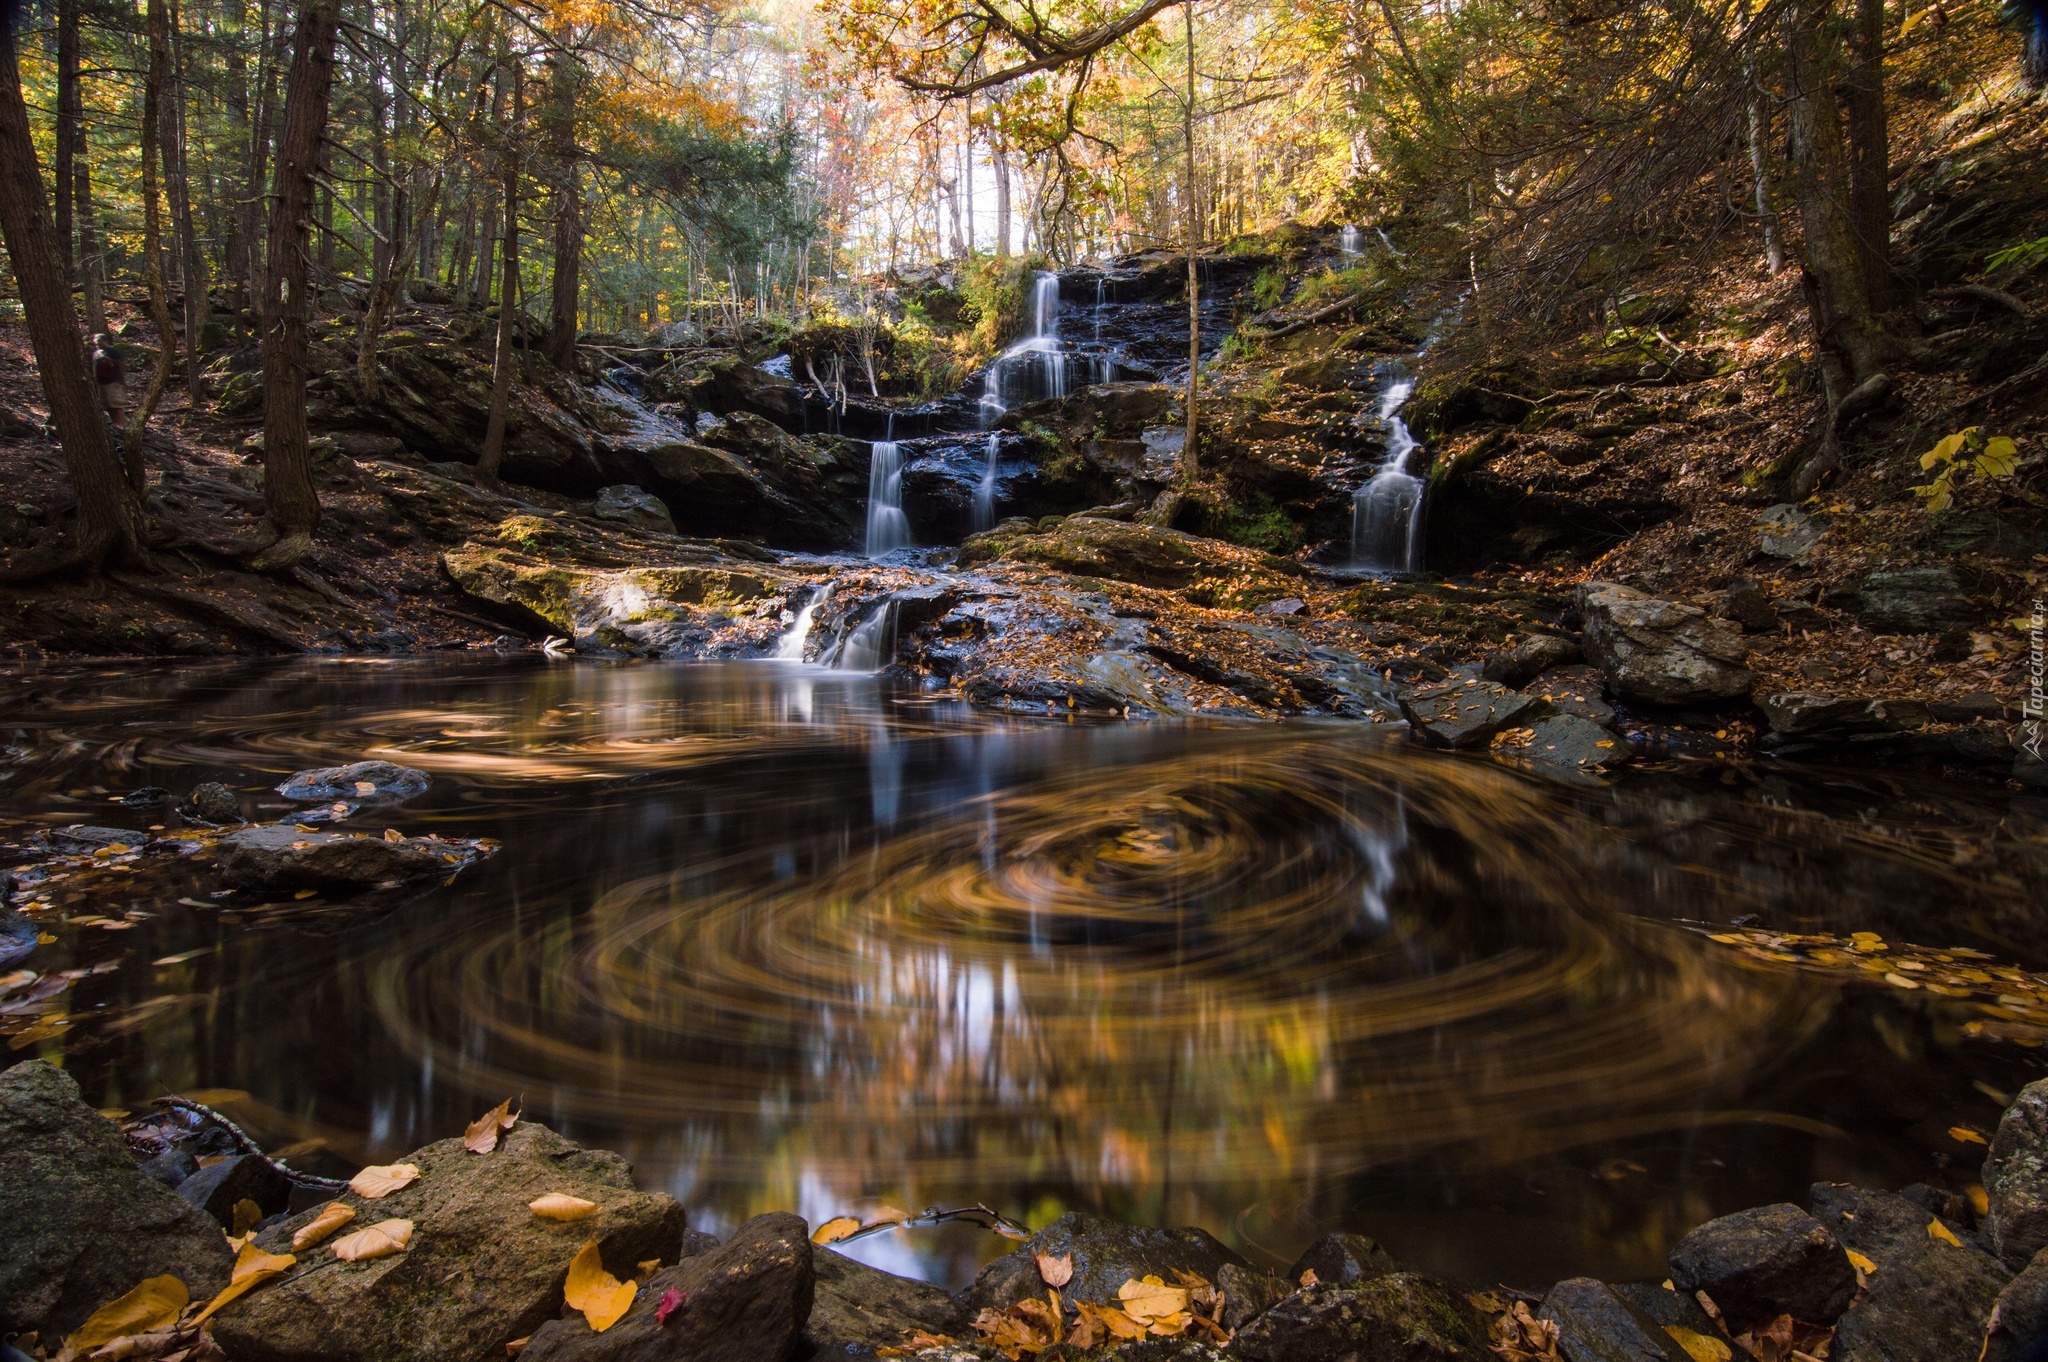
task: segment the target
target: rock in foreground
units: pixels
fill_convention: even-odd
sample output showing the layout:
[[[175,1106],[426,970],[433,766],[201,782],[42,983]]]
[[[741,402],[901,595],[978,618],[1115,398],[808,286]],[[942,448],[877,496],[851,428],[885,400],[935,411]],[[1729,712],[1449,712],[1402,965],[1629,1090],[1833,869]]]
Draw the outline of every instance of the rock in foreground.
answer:
[[[1297,1291],[1238,1332],[1230,1351],[1249,1362],[1338,1362],[1342,1359],[1398,1359],[1402,1362],[1492,1362],[1480,1343],[1482,1334],[1477,1317],[1451,1286],[1424,1275],[1402,1272],[1377,1277],[1351,1287],[1316,1287]]]
[[[1624,698],[1661,705],[1693,704],[1748,695],[1753,680],[1745,665],[1749,652],[1739,629],[1695,606],[1656,599],[1631,588],[1613,583],[1590,583],[1579,589],[1579,605],[1584,618],[1584,649],[1589,662],[1605,671],[1616,692]]]
[[[219,1225],[208,1215],[136,1169],[117,1127],[82,1102],[77,1084],[62,1069],[34,1059],[0,1073],[0,1328],[0,1336],[35,1330],[53,1339],[72,1331],[97,1309],[152,1276],[171,1274],[184,1282],[191,1299],[204,1300],[227,1284],[232,1261]]]
[[[816,1290],[806,1333],[819,1358],[864,1358],[902,1342],[908,1332],[917,1329],[934,1336],[964,1336],[970,1332],[972,1317],[941,1288],[881,1271],[822,1247],[813,1253]]]
[[[287,823],[238,829],[217,843],[216,858],[225,886],[243,889],[362,888],[422,882],[452,875],[489,852],[485,844],[421,838],[389,840],[374,835],[308,831]]]
[[[471,1154],[460,1139],[443,1140],[404,1157],[422,1174],[406,1188],[372,1201],[348,1192],[338,1199],[358,1212],[343,1233],[393,1218],[415,1222],[410,1248],[395,1256],[350,1263],[337,1261],[329,1242],[305,1250],[285,1276],[230,1306],[216,1317],[216,1338],[235,1362],[482,1362],[504,1358],[505,1343],[531,1334],[561,1310],[567,1266],[587,1239],[597,1239],[606,1269],[623,1281],[649,1258],[672,1263],[681,1251],[683,1210],[671,1197],[634,1191],[629,1164],[615,1154],[581,1148],[539,1124],[521,1121],[489,1155]],[[565,1223],[536,1217],[528,1203],[553,1192],[596,1202],[598,1211],[586,1219]],[[319,1213],[310,1209],[259,1235],[258,1246],[270,1252],[291,1253],[291,1235]]]
[[[1794,1205],[1782,1204],[1743,1211],[1711,1221],[1693,1230],[1672,1249],[1669,1261],[1672,1282],[1683,1292],[1706,1291],[1723,1312],[1732,1331],[1741,1332],[1764,1325],[1783,1313],[1813,1324],[1831,1324],[1849,1304],[1857,1289],[1855,1272],[1840,1244],[1824,1225]]]
[[[1002,1310],[1027,1297],[1040,1297],[1045,1288],[1033,1255],[1073,1256],[1073,1277],[1061,1293],[1068,1300],[1115,1305],[1124,1282],[1151,1274],[1173,1282],[1178,1272],[1189,1272],[1213,1283],[1226,1263],[1248,1268],[1245,1260],[1206,1231],[1195,1227],[1168,1229],[1135,1226],[1077,1212],[1064,1215],[1032,1236],[1021,1248],[989,1263],[962,1297],[970,1310],[989,1308]]]

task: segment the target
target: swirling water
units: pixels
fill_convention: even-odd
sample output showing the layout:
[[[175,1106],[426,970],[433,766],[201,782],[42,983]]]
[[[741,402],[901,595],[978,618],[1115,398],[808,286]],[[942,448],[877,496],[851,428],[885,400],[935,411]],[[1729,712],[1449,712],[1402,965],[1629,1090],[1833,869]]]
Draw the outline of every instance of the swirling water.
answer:
[[[2043,824],[2006,794],[1894,789],[1881,780],[1644,776],[1613,791],[1558,791],[1473,758],[1432,756],[1355,725],[1148,726],[998,718],[852,674],[774,665],[592,664],[492,658],[243,662],[29,672],[0,677],[0,719],[12,737],[0,804],[12,840],[34,823],[148,823],[109,796],[222,777],[267,817],[286,808],[265,790],[294,769],[375,756],[425,767],[433,789],[375,824],[503,839],[497,858],[395,911],[210,906],[206,874],[125,905],[152,915],[120,935],[63,930],[38,969],[119,958],[122,968],[78,984],[71,1030],[25,1053],[60,1053],[96,1106],[209,1089],[269,1141],[308,1144],[301,1162],[385,1161],[451,1132],[506,1095],[573,1137],[615,1148],[713,1230],[775,1206],[810,1215],[980,1202],[1034,1221],[1068,1208],[1207,1227],[1258,1260],[1281,1261],[1330,1227],[1369,1231],[1406,1260],[1473,1280],[1655,1276],[1674,1237],[1712,1213],[1802,1195],[1817,1177],[1893,1186],[1946,1177],[1931,1130],[1986,1122],[2041,1066],[2033,1053],[1965,1037],[1937,998],[1838,986],[1748,960],[1679,924],[1757,914],[1770,926],[1974,945],[2017,963],[2035,963],[2034,883],[1997,861]],[[960,1225],[862,1242],[871,1261],[957,1284],[1006,1243]]]

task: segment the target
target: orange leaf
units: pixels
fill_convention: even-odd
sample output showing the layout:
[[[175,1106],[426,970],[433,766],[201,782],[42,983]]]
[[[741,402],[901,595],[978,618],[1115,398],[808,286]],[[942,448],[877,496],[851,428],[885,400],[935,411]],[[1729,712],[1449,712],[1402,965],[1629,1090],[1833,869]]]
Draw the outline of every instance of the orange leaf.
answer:
[[[585,1243],[570,1264],[565,1285],[565,1300],[573,1308],[581,1311],[593,1332],[602,1333],[626,1313],[637,1293],[637,1285],[631,1282],[621,1283],[604,1269],[597,1241],[593,1237]]]
[[[513,1099],[509,1098],[472,1122],[465,1130],[465,1148],[472,1153],[487,1154],[493,1151],[499,1142],[500,1132],[511,1129],[519,1118],[511,1109]]]
[[[850,1216],[839,1216],[825,1222],[811,1235],[812,1243],[820,1245],[827,1245],[844,1239],[861,1228],[859,1220]]]
[[[281,1274],[297,1262],[296,1255],[276,1255],[267,1253],[250,1244],[243,1244],[232,1269],[230,1282],[190,1323],[195,1326],[247,1292]]]
[[[1065,1286],[1071,1281],[1073,1274],[1073,1261],[1071,1253],[1058,1257],[1038,1252],[1034,1257],[1040,1276],[1046,1285],[1056,1288]]]
[[[328,1203],[314,1220],[294,1232],[292,1246],[295,1253],[318,1244],[341,1226],[356,1218],[356,1210],[337,1201]]]

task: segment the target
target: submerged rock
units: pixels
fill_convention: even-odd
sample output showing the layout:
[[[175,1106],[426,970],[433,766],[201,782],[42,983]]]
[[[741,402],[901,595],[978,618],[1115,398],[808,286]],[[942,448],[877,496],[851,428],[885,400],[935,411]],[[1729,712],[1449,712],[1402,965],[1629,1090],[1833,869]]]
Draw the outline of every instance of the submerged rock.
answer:
[[[1564,714],[1537,719],[1530,727],[1528,739],[1503,750],[1503,755],[1510,755],[1543,771],[1582,775],[1612,770],[1628,763],[1634,756],[1627,742],[1608,728],[1576,715]]]
[[[725,1243],[652,1275],[640,1287],[628,1312],[603,1333],[593,1331],[579,1313],[541,1326],[521,1356],[529,1362],[784,1362],[800,1354],[815,1295],[814,1254],[805,1221],[789,1213],[772,1213],[749,1220]],[[657,1319],[662,1299],[673,1289],[680,1301],[665,1322]]]
[[[218,825],[243,821],[239,802],[228,788],[219,782],[203,782],[192,790],[178,807],[178,813],[190,820]]]
[[[597,1239],[606,1270],[622,1280],[634,1276],[642,1260],[675,1261],[683,1234],[683,1209],[668,1195],[635,1191],[629,1165],[615,1154],[581,1148],[538,1123],[522,1121],[487,1155],[470,1154],[460,1138],[437,1142],[403,1157],[422,1174],[408,1186],[374,1201],[347,1191],[338,1200],[358,1211],[351,1230],[396,1217],[416,1226],[407,1252],[390,1257],[344,1264],[326,1244],[306,1250],[282,1278],[227,1307],[216,1318],[215,1338],[236,1362],[447,1362],[502,1357],[505,1343],[529,1335],[560,1312],[567,1266],[587,1239]],[[596,1202],[597,1212],[569,1224],[540,1218],[527,1203],[554,1192]],[[257,1245],[269,1252],[290,1253],[291,1235],[319,1213],[309,1209],[257,1235]]]
[[[1742,1332],[1770,1322],[1782,1313],[1813,1324],[1832,1324],[1857,1292],[1856,1275],[1840,1244],[1824,1225],[1795,1205],[1782,1204],[1746,1210],[1708,1222],[1691,1231],[1672,1249],[1669,1260],[1672,1281],[1681,1291],[1706,1291],[1722,1311],[1732,1332]]]
[[[1924,1208],[1894,1193],[1823,1183],[1814,1185],[1810,1198],[1814,1214],[1841,1242],[1876,1264],[1865,1288],[1836,1322],[1831,1362],[1907,1362],[1911,1359],[1972,1358],[1977,1355],[1993,1307],[2010,1276],[1997,1259],[1974,1248],[1957,1246],[1929,1231],[1939,1221]],[[1944,1226],[1955,1239],[1965,1238],[1960,1226]]]
[[[900,1344],[908,1331],[919,1330],[937,1336],[965,1336],[971,1328],[972,1315],[938,1286],[889,1274],[828,1249],[818,1248],[812,1254],[816,1290],[806,1330],[819,1362],[841,1359],[859,1362],[875,1357],[879,1349]]]
[[[416,883],[452,875],[490,852],[484,844],[421,838],[390,840],[374,835],[303,830],[292,824],[267,824],[238,830],[221,839],[215,850],[223,885],[245,889],[360,888]]]
[[[306,802],[347,800],[365,803],[396,803],[411,799],[425,792],[430,784],[430,777],[424,771],[379,760],[371,760],[335,767],[299,771],[275,788],[285,798]]]
[[[1738,629],[1695,606],[1655,599],[1639,591],[1613,583],[1589,583],[1579,589],[1578,600],[1584,620],[1584,645],[1588,661],[1601,668],[1622,697],[1655,704],[1678,705],[1739,697],[1750,692],[1753,677],[1744,664],[1749,651]]]
[[[1982,1179],[1988,1198],[1987,1228],[1993,1248],[2009,1268],[2022,1269],[2048,1244],[2048,1078],[2028,1084],[2002,1116],[1983,1168]]]
[[[1454,1288],[1431,1277],[1405,1272],[1380,1276],[1351,1287],[1313,1287],[1294,1293],[1248,1324],[1233,1340],[1231,1353],[1252,1362],[1338,1362],[1342,1359],[1398,1359],[1402,1362],[1492,1362],[1479,1340],[1484,1336],[1479,1319]]]
[[[971,1312],[986,1308],[1002,1310],[1027,1297],[1040,1297],[1045,1289],[1034,1255],[1073,1256],[1073,1277],[1062,1293],[1066,1299],[1115,1304],[1118,1290],[1127,1280],[1153,1274],[1173,1283],[1177,1272],[1190,1272],[1214,1284],[1223,1266],[1250,1267],[1242,1258],[1206,1231],[1196,1227],[1169,1229],[1134,1226],[1073,1211],[1034,1234],[1020,1249],[991,1261],[962,1295],[962,1302]]]
[[[1415,737],[1433,747],[1455,749],[1484,746],[1499,732],[1543,712],[1544,700],[1491,682],[1465,681],[1417,690],[1400,697],[1400,707]]]
[[[233,1259],[217,1222],[135,1168],[118,1128],[83,1102],[73,1078],[43,1060],[30,1060],[0,1073],[0,1236],[0,1336],[36,1330],[52,1342],[73,1330],[98,1308],[155,1275],[179,1277],[193,1299],[204,1300],[227,1285]]]

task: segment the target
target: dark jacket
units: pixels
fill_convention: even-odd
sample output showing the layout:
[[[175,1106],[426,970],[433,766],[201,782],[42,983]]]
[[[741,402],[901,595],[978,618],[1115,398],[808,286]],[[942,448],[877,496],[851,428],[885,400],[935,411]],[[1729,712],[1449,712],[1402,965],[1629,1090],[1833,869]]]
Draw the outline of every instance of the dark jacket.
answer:
[[[94,350],[92,358],[92,371],[95,382],[102,385],[125,383],[127,378],[125,363],[119,351],[113,348],[102,348]]]

